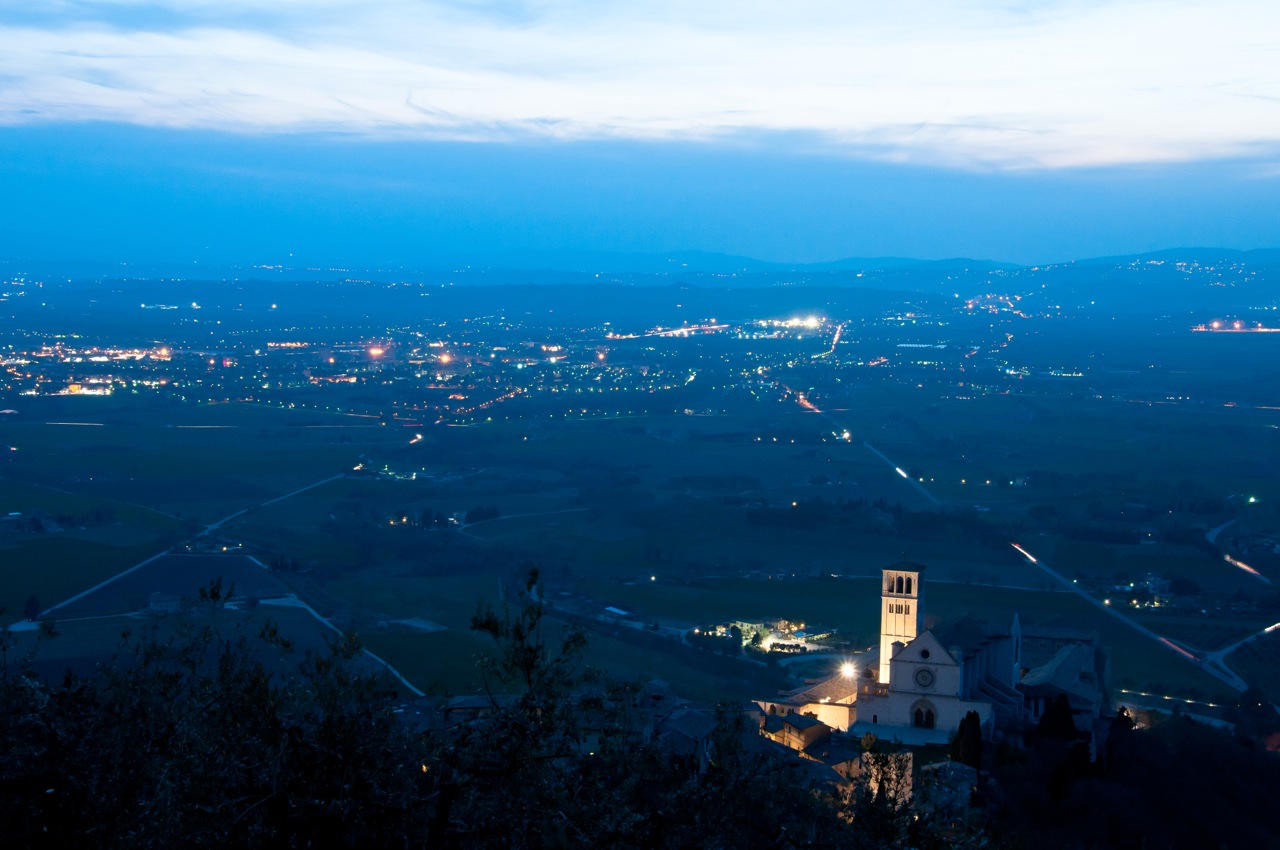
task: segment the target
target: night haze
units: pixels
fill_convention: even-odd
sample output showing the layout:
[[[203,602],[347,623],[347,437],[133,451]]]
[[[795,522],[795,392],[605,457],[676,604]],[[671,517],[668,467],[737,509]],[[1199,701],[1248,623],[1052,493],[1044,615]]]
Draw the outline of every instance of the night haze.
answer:
[[[840,2],[501,0],[53,0],[0,13],[0,829],[7,846],[917,848],[1262,848],[1280,836],[1280,271],[1280,6],[1255,1]]]
[[[554,251],[638,253],[705,251],[776,262],[813,263],[850,257],[973,258],[1032,264],[1185,246],[1244,249],[1274,247],[1280,204],[1277,180],[1256,160],[999,171],[870,161],[828,149],[809,151],[793,137],[755,137],[738,142],[616,141],[410,142],[309,134],[252,136],[217,131],[61,125],[11,127],[0,133],[8,201],[0,219],[10,258],[280,264],[292,253],[311,264],[424,265],[499,261],[520,267]]]
[[[16,46],[3,60],[1,165],[7,197],[0,229],[9,257],[274,263],[294,252],[318,264],[447,263],[547,251],[714,252],[782,262],[818,262],[850,257],[970,257],[1031,264],[1184,246],[1276,248],[1279,96],[1274,81],[1251,74],[1273,51],[1257,34],[1276,30],[1275,10],[1267,4],[976,4],[968,9],[806,2],[781,10],[766,4],[649,5],[642,14],[612,3],[284,3],[265,13],[254,4],[60,2],[0,15],[5,41]]]

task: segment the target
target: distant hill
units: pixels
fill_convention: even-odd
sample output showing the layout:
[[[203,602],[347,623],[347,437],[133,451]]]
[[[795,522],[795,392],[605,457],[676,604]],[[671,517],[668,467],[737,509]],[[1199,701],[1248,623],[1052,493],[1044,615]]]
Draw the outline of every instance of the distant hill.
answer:
[[[768,261],[742,256],[700,251],[677,251],[665,253],[641,254],[597,252],[545,252],[504,255],[484,264],[500,268],[525,269],[532,268],[579,272],[666,274],[675,275],[693,273],[746,274],[793,272],[867,271],[915,269],[962,269],[983,270],[1020,268],[1017,264],[966,258],[926,260],[902,257],[853,257],[814,263],[792,263]]]
[[[627,253],[562,251],[509,254],[463,262],[369,268],[299,264],[295,266],[218,264],[0,261],[0,275],[83,282],[103,281],[273,282],[285,284],[360,282],[472,286],[676,286],[716,289],[750,289],[793,287],[971,297],[988,293],[1021,294],[1058,306],[1098,312],[1201,311],[1226,314],[1252,309],[1270,309],[1280,295],[1280,249],[1242,250],[1206,247],[1187,247],[1031,266],[982,259],[954,258],[928,260],[898,257],[853,257],[818,263],[781,263],[710,252]]]
[[[75,279],[167,278],[193,280],[231,279],[338,280],[353,278],[392,280],[455,274],[483,275],[509,284],[524,278],[531,282],[566,282],[565,277],[605,275],[612,277],[623,275],[657,276],[678,279],[701,275],[744,276],[776,274],[816,274],[846,272],[968,270],[972,271],[1009,270],[1020,268],[1016,264],[964,258],[926,260],[900,257],[853,257],[815,263],[784,263],[710,252],[690,251],[648,254],[570,251],[512,253],[448,262],[442,260],[413,267],[401,266],[375,267],[305,264],[291,266],[196,262],[112,262],[89,260],[0,260],[0,268],[8,272]],[[474,280],[478,283],[499,281]]]
[[[1266,249],[1244,250],[1208,247],[1187,247],[1181,248],[1165,249],[1141,253],[1081,259],[1074,262],[1083,265],[1114,265],[1145,261],[1192,262],[1203,264],[1217,263],[1221,261],[1234,262],[1257,266],[1280,265],[1280,249]]]

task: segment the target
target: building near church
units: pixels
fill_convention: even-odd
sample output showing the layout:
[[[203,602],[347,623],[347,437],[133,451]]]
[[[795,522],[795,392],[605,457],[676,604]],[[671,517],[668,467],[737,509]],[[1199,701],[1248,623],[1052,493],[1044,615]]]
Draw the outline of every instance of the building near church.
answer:
[[[1108,659],[1095,633],[1060,627],[1024,628],[1016,613],[1005,624],[994,624],[966,616],[920,631],[924,566],[903,561],[881,571],[881,633],[878,651],[869,652],[856,667],[769,700],[757,701],[768,715],[804,714],[832,728],[912,744],[946,743],[954,735],[966,713],[977,712],[985,738],[1020,743],[1025,732],[1034,728],[1047,706],[1065,694],[1080,732],[1087,733],[1110,705],[1107,690]]]

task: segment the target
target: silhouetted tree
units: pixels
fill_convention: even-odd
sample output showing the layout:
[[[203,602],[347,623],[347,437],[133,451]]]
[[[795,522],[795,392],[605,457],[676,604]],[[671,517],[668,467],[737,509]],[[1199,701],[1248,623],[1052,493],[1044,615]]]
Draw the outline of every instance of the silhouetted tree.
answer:
[[[1068,741],[1076,739],[1079,734],[1074,722],[1072,712],[1068,698],[1065,693],[1060,693],[1047,706],[1038,723],[1038,733],[1041,738]]]
[[[512,607],[479,606],[471,625],[494,642],[481,667],[488,688],[483,711],[447,728],[442,722],[414,731],[405,723],[383,681],[361,665],[360,643],[350,634],[298,661],[289,677],[263,662],[277,652],[288,658],[293,648],[268,624],[252,642],[223,610],[230,591],[213,582],[179,631],[124,645],[128,656],[90,680],[69,675],[58,685],[25,675],[0,677],[0,817],[7,846],[171,848],[176,846],[509,848],[558,847],[854,848],[962,846],[974,833],[913,819],[905,799],[906,763],[904,756],[869,746],[867,777],[853,798],[836,799],[794,755],[745,746],[757,733],[734,711],[721,712],[700,754],[672,751],[648,736],[647,717],[637,714],[636,689],[602,683],[581,665],[584,637],[547,619],[534,569]]]
[[[950,756],[952,760],[979,769],[981,765],[982,749],[982,734],[980,717],[976,711],[969,711],[962,719],[955,735],[950,742]]]

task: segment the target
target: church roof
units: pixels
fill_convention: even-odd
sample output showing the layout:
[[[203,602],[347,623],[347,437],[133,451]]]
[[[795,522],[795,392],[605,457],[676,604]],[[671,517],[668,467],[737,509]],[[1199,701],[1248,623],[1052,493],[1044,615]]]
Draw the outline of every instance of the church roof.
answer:
[[[949,652],[959,648],[961,657],[954,659],[959,662],[973,655],[993,635],[985,621],[979,620],[968,615],[943,623],[927,631]]]
[[[1061,647],[1050,661],[1029,671],[1018,683],[1023,690],[1033,692],[1041,690],[1061,691],[1072,695],[1083,701],[1092,703],[1099,698],[1098,688],[1094,679],[1094,651],[1092,647],[1077,643]]]
[[[907,561],[905,558],[901,561],[882,568],[883,571],[893,570],[921,572],[925,571],[926,565]]]
[[[1032,626],[1022,625],[1022,632],[1024,639],[1045,638],[1074,640],[1083,643],[1096,646],[1101,642],[1098,630],[1082,629],[1060,614],[1059,616]]]
[[[789,704],[798,705],[825,701],[832,702],[837,702],[857,692],[857,678],[847,677],[842,674],[837,674],[830,678],[814,684],[807,684],[790,692],[785,702]]]

